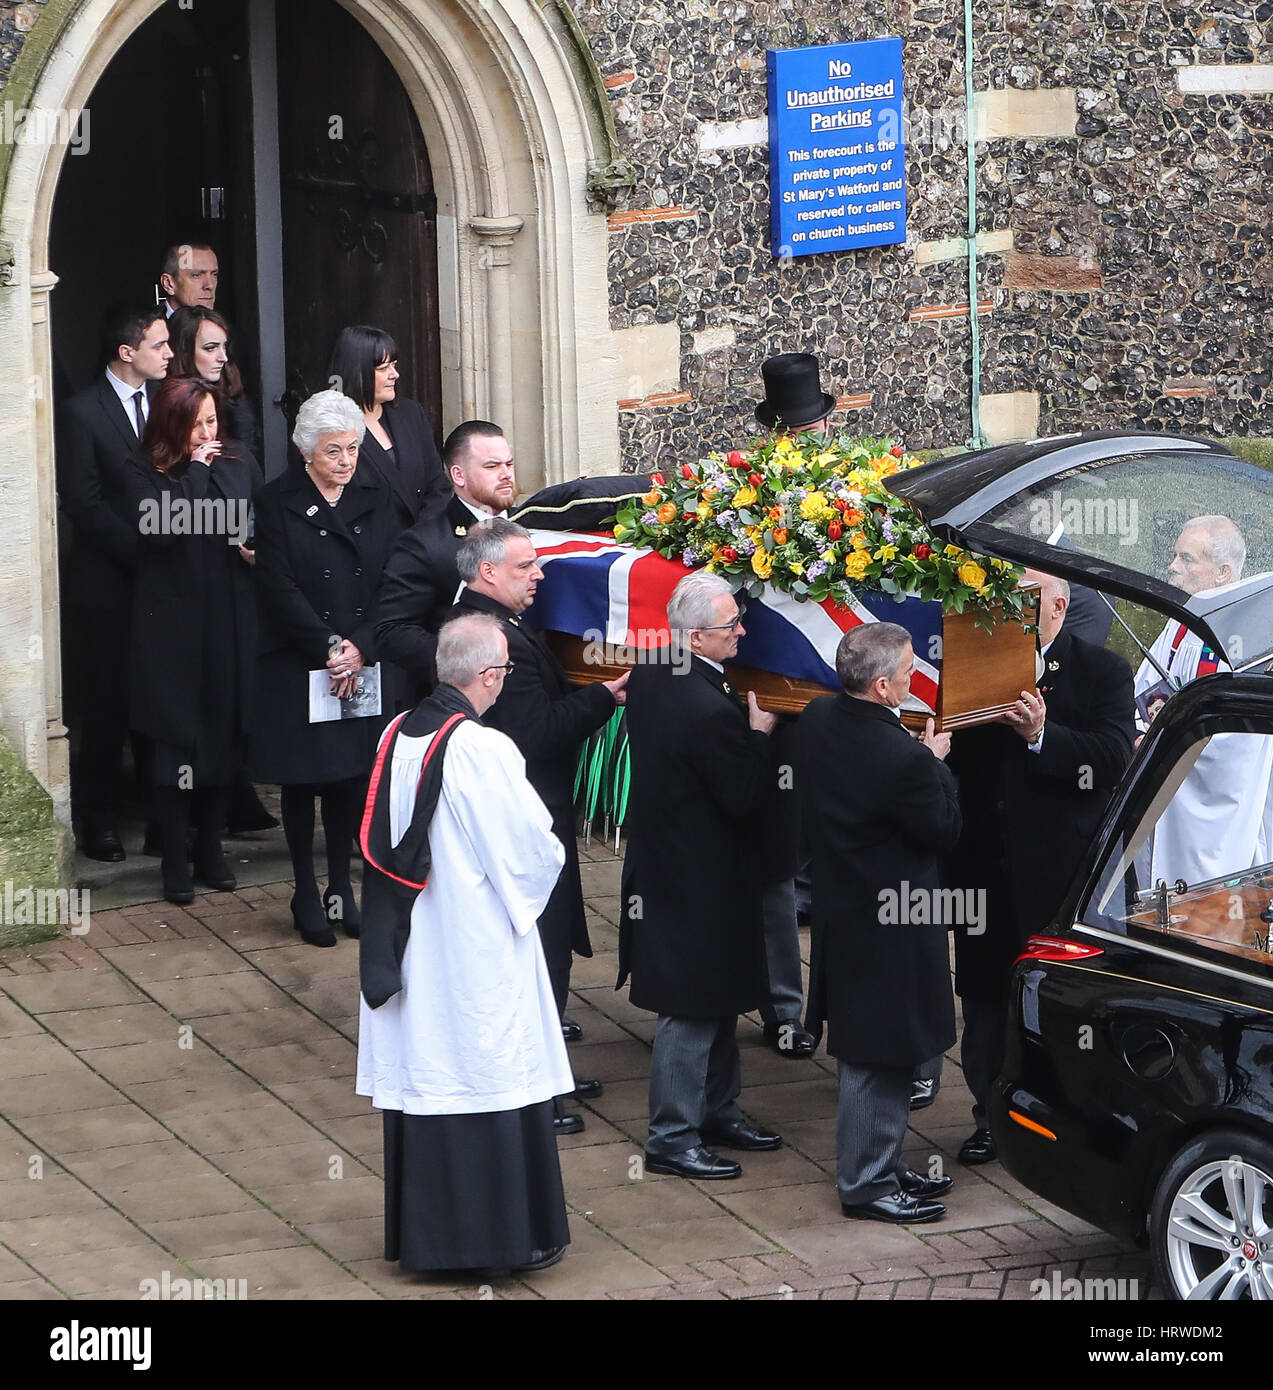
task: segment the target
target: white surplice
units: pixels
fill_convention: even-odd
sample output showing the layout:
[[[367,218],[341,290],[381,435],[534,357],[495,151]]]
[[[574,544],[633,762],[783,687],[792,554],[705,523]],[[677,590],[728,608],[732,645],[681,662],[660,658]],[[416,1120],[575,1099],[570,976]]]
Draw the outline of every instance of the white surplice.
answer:
[[[1268,849],[1270,789],[1273,784],[1273,740],[1267,736],[1232,732],[1212,736],[1153,830],[1149,881],[1140,886],[1149,887],[1164,879],[1170,887],[1179,878],[1192,885],[1213,878],[1230,877],[1273,858]],[[1174,682],[1182,686],[1196,679],[1204,645],[1200,637],[1187,630],[1177,643],[1180,624],[1170,621],[1155,641],[1150,652]],[[1138,695],[1163,681],[1159,673],[1147,659],[1136,674],[1135,691]],[[1229,670],[1228,664],[1221,659],[1218,670]],[[1137,863],[1143,867],[1143,852]]]
[[[356,1092],[371,1097],[375,1106],[415,1115],[472,1114],[521,1108],[573,1090],[574,1084],[536,923],[549,898],[564,861],[564,850],[552,831],[550,814],[525,776],[525,760],[507,735],[466,720],[455,730],[445,750],[441,793],[429,834],[433,870],[412,908],[410,932],[402,965],[403,989],[375,1011],[361,999]],[[390,839],[397,846],[410,824],[422,760],[433,735],[421,738],[398,737],[390,769]]]

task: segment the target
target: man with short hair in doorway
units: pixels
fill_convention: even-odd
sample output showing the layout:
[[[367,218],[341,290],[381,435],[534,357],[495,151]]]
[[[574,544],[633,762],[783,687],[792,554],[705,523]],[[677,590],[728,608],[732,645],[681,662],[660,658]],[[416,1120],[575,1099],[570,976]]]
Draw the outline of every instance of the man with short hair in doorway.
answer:
[[[649,1083],[649,1132],[645,1152],[648,1171],[699,1179],[737,1179],[741,1166],[712,1152],[716,1146],[760,1152],[781,1147],[781,1136],[747,1122],[736,1102],[742,1083],[736,1033],[738,1015],[760,1006],[767,989],[763,928],[757,884],[765,878],[764,820],[772,813],[779,773],[769,739],[776,717],[760,710],[752,693],[745,706],[723,672],[745,630],[738,601],[723,577],[700,570],[680,580],[666,609],[677,660],[639,663],[631,673],[627,705],[631,782],[622,888],[618,989],[631,977],[630,1001],[657,1014]]]
[[[200,307],[214,310],[219,276],[218,257],[211,245],[204,241],[191,241],[168,246],[162,257],[159,284],[164,297],[162,303],[169,317],[180,307]]]
[[[935,1221],[946,1213],[938,1198],[952,1186],[949,1176],[917,1174],[902,1158],[915,1065],[944,1052],[956,1039],[946,924],[938,919],[939,856],[953,847],[962,825],[954,780],[944,763],[951,736],[934,732],[933,719],[917,740],[899,722],[915,665],[910,634],[896,623],[871,623],[849,630],[838,644],[835,667],[845,693],[817,698],[807,706],[798,723],[797,783],[813,852],[813,937],[808,1017],[819,1033],[826,1019],[828,1053],[837,1059],[839,1082],[836,1141],[837,1186],[844,1216],[907,1224]],[[918,892],[934,906],[917,922],[887,908],[904,897],[909,906]]]
[[[510,670],[484,722],[508,735],[526,759],[526,776],[547,807],[565,855],[564,869],[538,923],[556,1003],[564,1023],[573,954],[591,957],[579,867],[574,809],[574,778],[582,742],[604,725],[624,698],[629,675],[572,689],[563,667],[536,630],[522,620],[543,577],[529,532],[504,518],[488,518],[469,528],[456,553],[457,572],[465,585],[453,612],[486,614],[500,622],[508,640]],[[581,1115],[565,1113],[556,1101],[555,1130],[560,1134],[573,1134],[585,1128]],[[573,1097],[585,1101],[601,1095],[601,1082],[591,1078],[576,1078]]]
[[[109,863],[126,858],[118,832],[121,761],[129,726],[126,678],[111,674],[125,669],[130,645],[133,578],[137,557],[139,520],[125,485],[148,418],[152,389],[165,378],[172,355],[165,316],[159,306],[123,309],[112,314],[106,328],[105,368],[90,386],[67,400],[59,418],[58,475],[60,507],[71,523],[72,545],[65,567],[63,595],[67,606],[71,680],[81,728],[73,788],[84,854]]]

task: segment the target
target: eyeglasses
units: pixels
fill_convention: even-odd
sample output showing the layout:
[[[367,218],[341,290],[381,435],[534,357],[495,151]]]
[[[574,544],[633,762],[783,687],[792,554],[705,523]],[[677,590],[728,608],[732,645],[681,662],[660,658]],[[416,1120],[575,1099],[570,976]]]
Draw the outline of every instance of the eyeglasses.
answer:
[[[706,626],[699,629],[701,631],[720,630],[733,631],[740,627],[746,610],[746,605],[740,604],[736,615],[729,623],[723,624]]]
[[[514,669],[516,662],[510,661],[505,664],[490,666],[481,670],[478,674],[483,674],[488,671],[497,670],[509,673]]]

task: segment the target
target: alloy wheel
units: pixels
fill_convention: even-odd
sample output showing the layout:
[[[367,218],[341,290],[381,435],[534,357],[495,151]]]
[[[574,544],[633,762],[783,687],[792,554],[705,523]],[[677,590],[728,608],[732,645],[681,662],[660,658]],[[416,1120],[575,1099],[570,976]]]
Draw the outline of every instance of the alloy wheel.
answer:
[[[1237,1155],[1206,1161],[1185,1176],[1171,1202],[1165,1236],[1167,1264],[1177,1297],[1190,1300],[1273,1300],[1273,1179],[1261,1168]]]

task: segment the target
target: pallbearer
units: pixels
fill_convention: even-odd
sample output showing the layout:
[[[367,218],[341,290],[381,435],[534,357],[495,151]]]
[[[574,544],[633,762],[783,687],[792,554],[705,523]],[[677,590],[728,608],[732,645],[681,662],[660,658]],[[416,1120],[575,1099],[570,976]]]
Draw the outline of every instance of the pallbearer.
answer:
[[[553,890],[565,856],[546,809],[526,778],[524,760],[510,739],[480,721],[503,687],[509,655],[501,624],[483,614],[446,623],[437,642],[435,693],[387,731],[373,772],[361,837],[365,861],[357,1090],[384,1112],[386,1256],[408,1270],[471,1268],[541,1269],[559,1260],[569,1239],[553,1123],[552,1096],[569,1091],[573,1083],[536,922]]]

